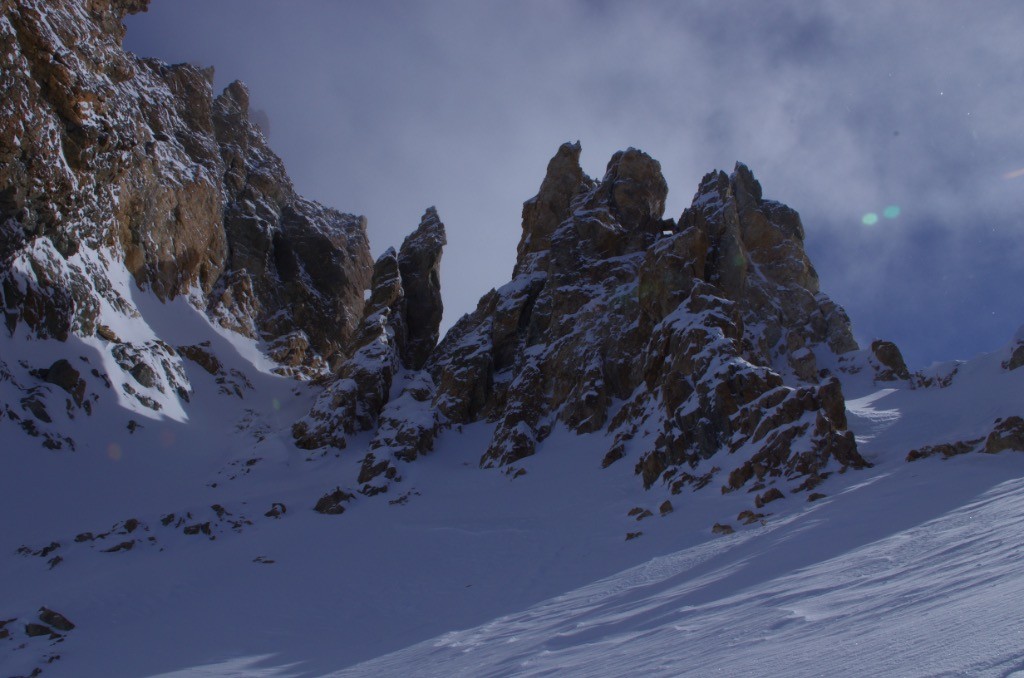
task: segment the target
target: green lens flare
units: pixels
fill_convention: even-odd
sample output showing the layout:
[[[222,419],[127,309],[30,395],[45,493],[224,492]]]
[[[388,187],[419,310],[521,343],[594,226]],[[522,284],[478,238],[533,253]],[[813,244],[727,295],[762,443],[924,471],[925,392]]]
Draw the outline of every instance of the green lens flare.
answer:
[[[872,212],[865,214],[862,218],[862,223],[865,225],[870,226],[874,225],[878,223],[879,219],[878,215]]]
[[[900,207],[896,205],[890,205],[885,208],[883,212],[883,216],[888,219],[895,219],[900,215],[901,211]]]

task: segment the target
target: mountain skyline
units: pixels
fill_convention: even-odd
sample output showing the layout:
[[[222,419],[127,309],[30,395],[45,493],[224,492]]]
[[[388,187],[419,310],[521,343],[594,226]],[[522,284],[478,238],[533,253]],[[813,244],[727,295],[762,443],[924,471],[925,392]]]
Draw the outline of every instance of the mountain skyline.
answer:
[[[631,3],[628,7],[596,2],[491,4],[444,2],[429,5],[201,2],[154,2],[147,13],[130,17],[126,47],[142,55],[215,66],[218,86],[241,77],[271,121],[271,145],[284,159],[300,191],[331,206],[367,215],[374,256],[401,241],[428,205],[436,205],[451,234],[444,265],[445,330],[512,270],[519,204],[535,190],[530,181],[560,142],[581,140],[586,172],[600,177],[612,152],[632,145],[657,155],[669,184],[666,215],[678,219],[705,172],[741,161],[754,168],[769,193],[799,209],[807,226],[808,249],[827,291],[849,310],[859,342],[885,338],[899,343],[912,367],[973,356],[1000,346],[1024,318],[1024,301],[1011,291],[1024,274],[1020,235],[1024,229],[1024,147],[1022,76],[1014,66],[1024,14],[1018,3],[998,2],[970,8],[958,3],[861,3],[855,10],[841,3],[742,3],[725,8],[712,3]]]

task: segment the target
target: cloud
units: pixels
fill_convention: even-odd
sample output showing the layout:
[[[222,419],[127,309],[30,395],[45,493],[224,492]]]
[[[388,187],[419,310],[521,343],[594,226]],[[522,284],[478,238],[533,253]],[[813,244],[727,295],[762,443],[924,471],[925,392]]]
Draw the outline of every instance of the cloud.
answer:
[[[130,18],[127,46],[141,54],[217,65],[219,85],[238,77],[250,84],[254,105],[267,111],[274,124],[273,148],[283,157],[300,192],[332,206],[368,215],[375,252],[399,243],[428,205],[436,204],[450,232],[443,270],[447,325],[474,307],[479,295],[509,279],[518,239],[520,204],[537,190],[548,159],[563,140],[582,140],[587,173],[599,176],[613,151],[633,145],[660,159],[670,186],[669,216],[678,217],[705,171],[743,161],[753,167],[768,196],[788,203],[804,215],[810,252],[826,290],[847,307],[862,337],[881,335],[897,340],[914,364],[998,347],[1024,319],[1024,304],[1017,293],[1024,273],[1024,184],[1003,177],[1024,166],[1024,88],[1021,83],[1019,36],[1024,33],[1024,6],[1014,2],[764,2],[444,1],[427,3],[236,0],[155,0],[148,14]],[[899,204],[901,217],[865,228],[862,215]]]

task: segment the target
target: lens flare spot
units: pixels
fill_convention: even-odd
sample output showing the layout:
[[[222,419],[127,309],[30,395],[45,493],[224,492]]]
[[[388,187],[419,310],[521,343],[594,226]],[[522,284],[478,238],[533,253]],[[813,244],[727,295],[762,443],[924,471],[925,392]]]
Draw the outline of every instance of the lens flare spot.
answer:
[[[120,460],[122,456],[122,451],[120,446],[116,443],[112,443],[107,446],[107,455],[109,459],[115,462]]]
[[[1024,177],[1024,168],[1022,168],[1017,170],[1011,171],[1004,174],[1004,178],[1008,180]]]
[[[901,212],[901,208],[896,205],[890,205],[885,208],[883,212],[883,216],[887,219],[894,219],[898,217]]]
[[[274,398],[272,401],[272,406],[275,411],[278,411],[282,408],[278,399]]]
[[[862,216],[862,223],[867,226],[872,226],[878,223],[879,217],[876,213],[870,212]]]

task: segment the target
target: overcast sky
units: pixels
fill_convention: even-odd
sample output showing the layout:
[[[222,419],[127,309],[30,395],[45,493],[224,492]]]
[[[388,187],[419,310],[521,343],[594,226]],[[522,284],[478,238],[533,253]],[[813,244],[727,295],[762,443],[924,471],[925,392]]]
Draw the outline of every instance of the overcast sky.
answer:
[[[401,241],[429,205],[436,205],[449,234],[442,275],[446,327],[474,307],[481,294],[509,280],[520,233],[520,205],[537,191],[548,160],[563,140],[582,141],[584,170],[599,179],[612,152],[633,145],[659,159],[670,188],[667,215],[678,219],[705,172],[743,161],[753,169],[767,195],[799,210],[807,231],[807,247],[827,293],[849,310],[859,342],[884,337],[898,342],[912,367],[976,354],[1005,344],[1024,321],[1024,174],[1024,120],[1024,6],[1019,0],[851,2],[772,1],[614,2],[599,0],[356,2],[319,0],[154,0],[148,13],[129,18],[126,47],[141,55],[215,66],[218,88],[240,78],[270,119],[271,145],[284,160],[299,193],[341,210],[367,215],[374,255]]]

